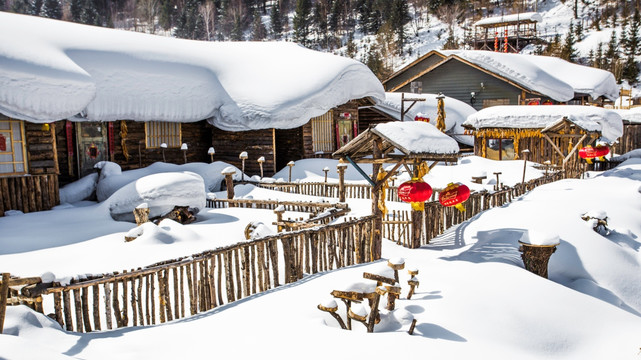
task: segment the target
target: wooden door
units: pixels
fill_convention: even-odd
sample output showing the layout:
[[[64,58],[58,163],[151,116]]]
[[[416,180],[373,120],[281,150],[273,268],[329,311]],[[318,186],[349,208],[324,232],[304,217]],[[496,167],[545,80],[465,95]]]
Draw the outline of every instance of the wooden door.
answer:
[[[99,162],[108,160],[107,137],[107,128],[105,123],[89,122],[80,122],[76,124],[79,176],[82,177],[94,172],[94,165]]]

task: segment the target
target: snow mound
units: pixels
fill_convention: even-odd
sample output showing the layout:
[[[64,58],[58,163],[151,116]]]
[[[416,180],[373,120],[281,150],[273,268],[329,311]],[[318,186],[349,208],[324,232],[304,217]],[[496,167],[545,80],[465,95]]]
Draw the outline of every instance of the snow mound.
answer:
[[[155,245],[172,244],[180,242],[197,241],[201,239],[199,235],[184,225],[170,219],[164,219],[157,225],[151,222],[144,223],[128,232],[127,236],[133,237],[137,238],[132,242],[138,245],[142,244],[149,245]]]
[[[5,320],[3,332],[4,335],[23,336],[33,329],[36,328],[40,329],[45,328],[56,330],[62,330],[59,324],[54,320],[40,313],[34,311],[30,308],[24,305],[20,305],[16,306],[11,306],[7,307],[7,316]]]
[[[206,206],[206,197],[204,181],[200,175],[189,172],[182,173],[165,173],[149,175],[128,184],[117,191],[108,199],[110,215],[116,220],[123,221],[134,221],[133,210],[139,205],[144,202],[148,203],[150,211],[149,217],[152,218],[166,214],[176,206],[187,206],[197,213]]]

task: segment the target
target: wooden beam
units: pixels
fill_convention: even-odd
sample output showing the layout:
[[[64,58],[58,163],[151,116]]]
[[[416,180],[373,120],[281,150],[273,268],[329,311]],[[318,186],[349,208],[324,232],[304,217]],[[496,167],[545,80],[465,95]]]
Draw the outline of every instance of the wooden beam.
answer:
[[[378,191],[378,190],[394,173],[401,165],[405,164],[405,160],[404,159],[400,161],[385,175],[385,176],[382,180],[377,183],[372,190],[373,192]]]
[[[563,160],[563,165],[565,165],[565,164],[576,151],[581,143],[584,141],[587,136],[587,134],[584,134],[576,143],[568,155]]]
[[[561,150],[554,143],[548,136],[547,134],[542,134],[545,139],[551,144],[555,151],[559,154],[561,158],[564,158],[565,156]]]
[[[346,156],[346,158],[355,168],[359,173],[362,176],[369,182],[372,187],[375,187],[376,185],[372,179],[350,158],[352,157]]]

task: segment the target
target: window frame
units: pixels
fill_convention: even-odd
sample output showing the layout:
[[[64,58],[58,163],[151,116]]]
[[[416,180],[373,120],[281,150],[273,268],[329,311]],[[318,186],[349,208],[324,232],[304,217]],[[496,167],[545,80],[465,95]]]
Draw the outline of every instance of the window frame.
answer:
[[[28,174],[28,164],[24,121],[14,119],[10,118],[0,117],[0,123],[9,123],[9,129],[0,129],[0,132],[5,133],[9,132],[9,137],[5,139],[11,144],[11,151],[0,152],[0,154],[5,155],[11,154],[12,161],[0,161],[0,165],[7,165],[11,164],[13,167],[13,172],[3,172],[0,168],[0,177],[4,176],[21,175]],[[20,140],[14,140],[14,130],[13,125],[17,125],[19,128]],[[22,161],[16,161],[16,149],[20,149],[22,153]],[[16,171],[16,164],[22,164],[23,171]]]
[[[333,111],[331,110],[320,116],[314,117],[310,119],[312,138],[312,150],[314,154],[327,153],[332,153],[335,149],[335,137],[333,115]]]
[[[147,149],[156,149],[161,148],[160,144],[164,143],[167,144],[167,148],[180,148],[182,144],[182,123],[178,122],[152,121],[147,121],[145,124],[145,144]],[[177,134],[170,134],[169,131],[177,131]]]

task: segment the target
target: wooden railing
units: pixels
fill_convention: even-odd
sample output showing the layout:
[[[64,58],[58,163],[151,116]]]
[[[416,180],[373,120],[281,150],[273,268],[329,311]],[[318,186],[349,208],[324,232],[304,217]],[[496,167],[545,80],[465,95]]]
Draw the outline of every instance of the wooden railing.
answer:
[[[337,224],[325,225],[311,229],[282,233],[226,247],[151,265],[144,268],[72,280],[69,285],[50,284],[46,286],[39,285],[39,290],[32,289],[28,292],[32,298],[42,296],[47,300],[49,296],[53,297],[54,318],[67,330],[80,332],[133,326],[157,324],[192,315],[301,279],[305,275],[371,261],[370,245],[374,216],[369,216]]]
[[[0,177],[0,216],[4,216],[5,212],[9,210],[19,210],[25,213],[45,210],[49,210],[60,203],[59,195],[58,176],[54,174],[46,174],[44,175],[28,175],[22,176]]]
[[[553,174],[532,180],[523,184],[517,184],[512,187],[505,187],[498,191],[492,192],[484,191],[472,193],[469,198],[464,204],[466,211],[462,212],[453,207],[444,207],[437,201],[426,202],[423,214],[423,229],[421,237],[421,245],[429,244],[430,240],[442,234],[451,227],[459,224],[488,209],[502,206],[516,198],[541,185],[560,180],[567,177],[565,172],[560,171]],[[383,237],[396,242],[406,247],[410,247],[411,237],[411,217],[410,210],[405,211],[399,210],[388,213],[383,220]]]

